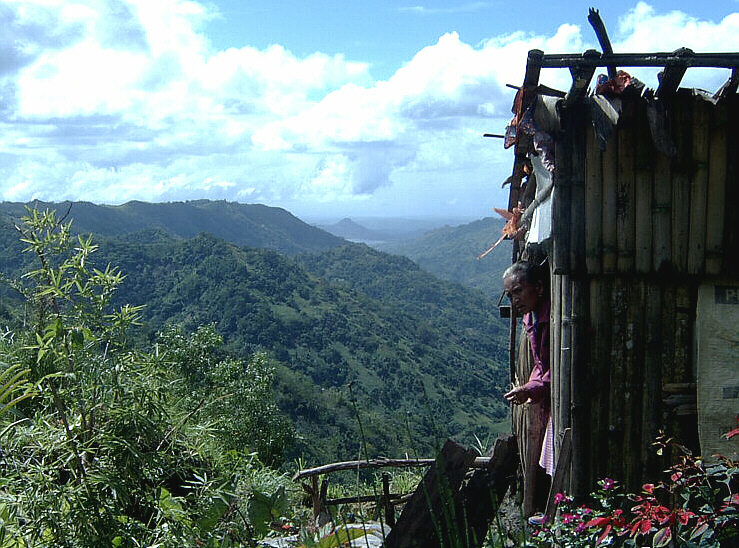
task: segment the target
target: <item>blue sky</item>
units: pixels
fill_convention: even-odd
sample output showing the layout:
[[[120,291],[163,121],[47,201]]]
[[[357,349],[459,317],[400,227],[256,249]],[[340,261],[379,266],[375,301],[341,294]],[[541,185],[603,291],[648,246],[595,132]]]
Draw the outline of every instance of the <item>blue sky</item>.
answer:
[[[0,10],[0,154],[0,199],[78,199],[117,204],[130,200],[165,201],[205,198],[264,203],[284,207],[309,220],[353,216],[424,216],[480,218],[506,202],[500,183],[511,172],[510,152],[480,134],[504,130],[513,94],[504,84],[521,82],[527,50],[535,46],[549,52],[579,52],[598,45],[587,21],[588,2],[287,1],[260,2],[229,0],[4,0]],[[735,2],[650,2],[610,2],[600,8],[616,51],[670,51],[684,45],[698,51],[739,51],[739,4]],[[715,90],[729,74],[724,71],[688,71],[685,83]],[[544,71],[541,81],[566,90],[570,78],[564,71]],[[649,85],[656,85],[655,71],[635,71]]]

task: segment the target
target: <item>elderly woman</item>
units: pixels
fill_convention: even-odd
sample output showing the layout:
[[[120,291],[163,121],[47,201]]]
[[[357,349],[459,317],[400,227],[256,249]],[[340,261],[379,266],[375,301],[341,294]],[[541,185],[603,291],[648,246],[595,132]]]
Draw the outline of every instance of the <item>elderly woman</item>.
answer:
[[[528,341],[533,367],[526,383],[515,387],[504,395],[505,400],[517,405],[529,403],[541,404],[544,410],[541,419],[547,423],[538,464],[552,477],[554,467],[552,421],[550,411],[549,327],[550,303],[548,284],[549,268],[520,260],[507,269],[503,276],[504,288],[518,317],[522,317],[523,328]],[[537,499],[545,501],[547,493],[540,486],[537,490]]]

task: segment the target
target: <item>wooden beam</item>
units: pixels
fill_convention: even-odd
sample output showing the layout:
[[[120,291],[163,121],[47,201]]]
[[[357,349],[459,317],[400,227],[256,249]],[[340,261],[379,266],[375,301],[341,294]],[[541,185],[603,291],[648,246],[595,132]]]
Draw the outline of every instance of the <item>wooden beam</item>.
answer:
[[[660,73],[661,77],[659,75],[660,82],[655,94],[657,97],[662,98],[674,94],[678,87],[689,65],[686,63],[686,58],[694,54],[693,51],[687,48],[680,48],[673,53],[679,60],[666,66],[666,68]]]
[[[590,65],[597,67],[605,67],[612,65],[627,67],[668,67],[675,64],[689,67],[730,68],[739,68],[739,53],[700,53],[678,54],[682,49],[675,52],[665,53],[661,52],[655,53],[624,53],[604,54],[597,58],[585,58],[580,54],[545,54],[541,60],[541,68],[566,68]]]
[[[604,24],[597,9],[591,8],[589,10],[588,20],[594,30],[602,50],[604,54],[613,54],[613,50]],[[609,78],[614,78],[617,73],[616,64],[607,65],[608,75]]]

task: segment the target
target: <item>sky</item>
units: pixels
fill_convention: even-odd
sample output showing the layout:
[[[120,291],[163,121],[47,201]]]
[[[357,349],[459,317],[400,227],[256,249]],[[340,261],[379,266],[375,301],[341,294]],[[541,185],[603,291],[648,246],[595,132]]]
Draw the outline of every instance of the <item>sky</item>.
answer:
[[[548,53],[578,53],[599,46],[586,18],[591,2],[409,1],[89,0],[1,0],[0,9],[0,199],[12,201],[45,200],[83,200],[114,205],[136,199],[151,202],[214,199],[281,206],[306,219],[382,216],[480,218],[508,202],[500,184],[511,173],[512,153],[497,140],[481,138],[484,132],[501,133],[509,118],[514,91],[505,86],[522,82],[527,50],[538,47]],[[670,51],[685,46],[697,52],[739,52],[739,1],[696,2],[655,0],[648,2],[611,1],[599,8],[616,52]],[[728,70],[690,69],[683,84],[715,90],[729,77]],[[566,91],[571,80],[567,71],[543,69],[541,82]],[[651,87],[657,86],[656,69],[629,70]]]

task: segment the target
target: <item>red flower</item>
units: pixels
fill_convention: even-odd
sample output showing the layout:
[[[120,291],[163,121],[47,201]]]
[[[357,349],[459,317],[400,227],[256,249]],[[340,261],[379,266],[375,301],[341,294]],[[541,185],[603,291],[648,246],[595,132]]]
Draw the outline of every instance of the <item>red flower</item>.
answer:
[[[650,483],[646,483],[642,485],[642,491],[650,494],[653,493],[654,487],[654,485]]]

